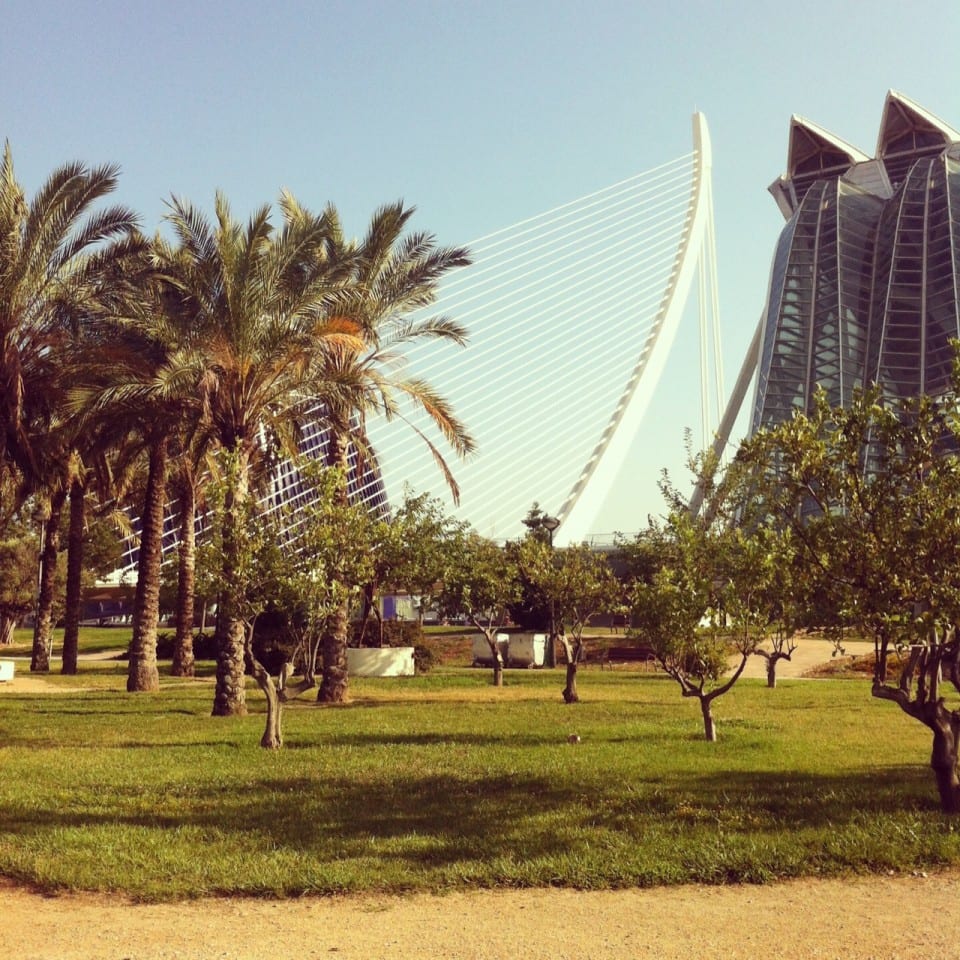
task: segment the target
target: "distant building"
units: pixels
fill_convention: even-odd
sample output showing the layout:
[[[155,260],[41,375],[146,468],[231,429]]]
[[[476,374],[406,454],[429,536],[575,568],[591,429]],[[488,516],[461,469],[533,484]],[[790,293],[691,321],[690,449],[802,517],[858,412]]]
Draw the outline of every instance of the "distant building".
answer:
[[[833,405],[847,405],[855,388],[876,382],[888,396],[901,397],[940,393],[949,386],[953,351],[950,340],[960,337],[960,134],[904,95],[890,91],[885,100],[877,145],[873,159],[814,124],[795,115],[791,120],[787,172],[769,187],[787,221],[776,248],[760,339],[751,433],[789,418],[794,411],[808,412],[816,386],[822,386]]]

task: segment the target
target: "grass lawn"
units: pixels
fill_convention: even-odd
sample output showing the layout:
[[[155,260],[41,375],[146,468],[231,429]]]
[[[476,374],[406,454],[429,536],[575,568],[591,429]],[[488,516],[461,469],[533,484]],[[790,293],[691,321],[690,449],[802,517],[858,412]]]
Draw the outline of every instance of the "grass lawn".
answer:
[[[131,641],[132,631],[131,627],[85,627],[80,627],[78,647],[81,654],[88,655],[114,650],[126,650]],[[14,631],[13,644],[0,646],[0,657],[15,656],[30,656],[32,652],[32,629],[19,628]],[[63,628],[56,628],[53,632],[54,657],[59,658],[62,652],[63,638]],[[59,662],[55,668],[59,670]]]
[[[309,892],[439,890],[460,887],[554,885],[593,888],[690,882],[763,881],[780,877],[926,868],[960,861],[960,824],[939,814],[925,730],[891,705],[870,699],[867,682],[783,681],[771,692],[758,681],[743,681],[716,704],[719,743],[702,741],[697,703],[682,699],[670,680],[642,672],[583,670],[580,685],[584,703],[566,707],[560,700],[562,671],[510,671],[503,691],[489,687],[489,671],[446,668],[405,680],[352,680],[350,705],[320,708],[310,698],[286,708],[285,748],[275,754],[259,749],[264,701],[252,685],[248,694],[253,715],[242,719],[211,718],[212,681],[164,679],[160,694],[125,695],[123,664],[85,662],[78,677],[49,676],[60,689],[53,694],[0,693],[0,874],[45,889],[123,890],[138,898],[177,898],[224,892],[282,896]]]

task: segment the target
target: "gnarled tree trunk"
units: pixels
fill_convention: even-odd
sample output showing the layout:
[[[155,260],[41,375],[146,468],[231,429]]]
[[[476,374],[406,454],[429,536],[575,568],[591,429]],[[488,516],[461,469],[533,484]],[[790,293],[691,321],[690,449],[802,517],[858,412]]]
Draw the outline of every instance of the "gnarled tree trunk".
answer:
[[[948,677],[955,689],[960,690],[960,648],[954,627],[948,627],[941,639],[934,629],[932,643],[913,646],[896,688],[882,683],[886,665],[886,642],[878,642],[874,681],[872,691],[873,696],[895,702],[908,715],[924,724],[932,731],[933,739],[930,762],[939,794],[942,812],[953,815],[960,813],[960,773],[958,769],[958,748],[960,744],[960,710],[948,709],[941,691],[942,681]]]
[[[581,657],[582,644],[576,641],[568,640],[564,634],[559,636],[564,652],[564,658],[566,662],[565,683],[562,693],[565,703],[569,704],[579,702],[579,696],[577,688],[577,681],[578,663]]]
[[[252,645],[253,625],[246,636],[246,653],[251,665],[251,672],[258,686],[263,692],[267,701],[267,709],[264,733],[259,744],[265,749],[279,749],[283,744],[281,724],[283,696],[282,685],[285,675],[282,670],[280,684],[278,684],[263,665],[254,657]]]
[[[714,719],[712,715],[711,698],[701,697],[700,702],[704,728],[705,739],[709,742],[715,742],[717,738],[716,728]]]
[[[8,645],[13,642],[13,634],[17,621],[15,617],[7,613],[0,612],[0,646]]]
[[[568,658],[566,666],[565,681],[565,686],[562,692],[563,700],[568,704],[579,702],[579,697],[577,689],[577,675],[578,665],[575,658],[573,659]]]

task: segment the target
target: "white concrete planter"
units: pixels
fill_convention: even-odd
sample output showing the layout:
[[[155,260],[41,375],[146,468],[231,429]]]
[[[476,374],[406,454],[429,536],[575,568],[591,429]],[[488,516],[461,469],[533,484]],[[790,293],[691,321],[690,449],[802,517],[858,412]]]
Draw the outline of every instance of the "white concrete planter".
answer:
[[[367,677],[387,677],[410,676],[415,675],[414,648],[409,647],[359,648],[348,648],[347,653],[348,674],[352,676]]]
[[[472,656],[474,665],[484,665],[493,666],[493,656],[489,645],[484,634],[475,634],[472,641]],[[496,640],[504,665],[508,661],[509,635],[504,633],[497,633]]]
[[[545,634],[515,634],[510,636],[508,652],[508,663],[514,667],[542,667],[545,662],[545,655],[547,638]]]

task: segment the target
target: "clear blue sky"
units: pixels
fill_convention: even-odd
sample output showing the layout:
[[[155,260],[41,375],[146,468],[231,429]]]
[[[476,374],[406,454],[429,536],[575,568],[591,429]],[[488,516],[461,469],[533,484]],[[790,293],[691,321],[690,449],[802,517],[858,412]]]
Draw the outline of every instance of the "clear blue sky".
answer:
[[[693,110],[706,112],[714,147],[714,190],[727,379],[732,380],[762,306],[772,248],[783,221],[765,188],[784,169],[789,116],[802,113],[872,155],[884,96],[890,87],[902,91],[954,126],[960,126],[960,4],[955,0],[803,3],[648,3],[608,0],[541,2],[281,2],[57,2],[6,0],[0,41],[0,136],[10,139],[19,178],[31,193],[57,164],[73,159],[122,165],[120,199],[141,211],[148,232],[159,226],[164,199],[174,192],[208,208],[220,187],[242,217],[286,186],[311,208],[335,201],[351,231],[358,233],[377,204],[400,197],[418,207],[417,227],[435,232],[443,243],[462,243],[689,152]],[[682,402],[698,377],[695,355],[681,345],[670,365],[656,419],[597,529],[637,529],[659,503],[654,484],[660,467],[682,463],[682,428],[693,423]],[[694,346],[697,331],[688,327],[679,337]]]

